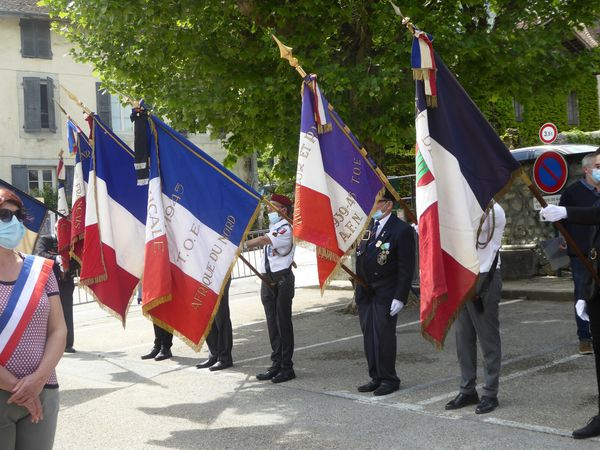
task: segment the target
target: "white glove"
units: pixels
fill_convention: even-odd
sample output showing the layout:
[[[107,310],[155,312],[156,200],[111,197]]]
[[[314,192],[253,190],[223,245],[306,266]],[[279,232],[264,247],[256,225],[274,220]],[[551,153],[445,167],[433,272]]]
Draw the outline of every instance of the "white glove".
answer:
[[[565,207],[561,206],[552,205],[548,205],[548,206],[540,210],[540,217],[542,221],[546,221],[555,222],[567,218],[567,212]]]
[[[396,315],[403,309],[404,305],[403,303],[396,299],[394,299],[391,304],[390,311],[390,316],[394,316]]]
[[[61,271],[61,272],[65,272],[64,271],[62,260],[62,256],[61,255],[57,255],[55,260],[58,264]]]
[[[412,223],[410,224],[412,228],[413,228],[417,235],[419,234],[418,224],[414,223]]]
[[[589,317],[586,310],[586,301],[582,299],[579,299],[576,303],[575,307],[577,315],[583,320],[589,322]]]

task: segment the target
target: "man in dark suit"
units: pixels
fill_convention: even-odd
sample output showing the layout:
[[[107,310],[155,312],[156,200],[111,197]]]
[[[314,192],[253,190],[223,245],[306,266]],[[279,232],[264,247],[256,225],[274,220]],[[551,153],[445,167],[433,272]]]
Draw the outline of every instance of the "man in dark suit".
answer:
[[[359,319],[364,338],[364,348],[371,380],[357,388],[359,392],[371,392],[375,395],[387,395],[399,389],[400,381],[395,371],[396,349],[396,328],[398,313],[406,304],[415,268],[415,241],[413,228],[393,214],[394,198],[387,190],[383,197],[378,203],[369,230],[365,235],[357,250],[357,274],[367,285],[366,287],[357,282],[355,298],[358,307]]]
[[[559,205],[567,207],[585,207],[600,205],[600,151],[585,155],[582,162],[583,177],[568,186],[561,195]],[[569,256],[574,286],[574,305],[578,300],[583,299],[583,293],[590,280],[589,275],[583,264],[576,255],[574,250],[569,246],[567,251]],[[566,222],[565,226],[579,248],[585,254],[589,253],[594,227],[583,225]],[[592,342],[589,323],[583,320],[575,313],[580,354],[592,354]]]
[[[578,311],[582,319],[589,319],[595,363],[598,391],[598,408],[599,414],[593,417],[586,426],[573,431],[572,438],[579,439],[600,436],[600,286],[597,282],[592,280],[590,284],[582,295],[582,299],[577,302],[584,306],[585,311]],[[541,210],[541,214],[544,219],[554,222],[565,219],[569,224],[596,225],[588,258],[589,262],[600,276],[600,227],[600,207],[568,207],[549,205]]]
[[[54,261],[53,270],[58,283],[61,303],[67,328],[67,335],[65,352],[70,353],[75,353],[76,351],[73,346],[74,342],[73,311],[73,306],[74,278],[76,274],[78,266],[77,262],[72,259],[69,262],[67,271],[63,271],[63,263],[58,251],[58,244],[57,237],[52,235],[44,235],[38,237],[34,251],[35,254]]]

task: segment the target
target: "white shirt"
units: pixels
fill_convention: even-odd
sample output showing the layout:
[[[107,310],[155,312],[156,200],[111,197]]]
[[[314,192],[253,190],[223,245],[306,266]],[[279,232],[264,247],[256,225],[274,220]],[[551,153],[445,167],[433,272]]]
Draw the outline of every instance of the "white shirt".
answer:
[[[271,242],[270,245],[265,246],[267,250],[263,249],[261,261],[260,272],[264,274],[267,273],[265,266],[265,252],[268,256],[269,264],[271,272],[275,272],[286,269],[290,267],[294,258],[295,246],[293,243],[292,228],[285,219],[282,219],[274,224],[270,224],[269,229],[268,236]]]
[[[485,273],[489,271],[496,255],[500,248],[503,234],[506,223],[505,213],[502,207],[496,202],[493,208],[494,215],[491,210],[483,224],[478,240],[481,243],[485,243],[488,239],[491,231],[491,227],[494,226],[492,237],[490,241],[485,247],[477,246],[478,257],[480,265],[479,273]],[[500,268],[500,255],[496,268]]]

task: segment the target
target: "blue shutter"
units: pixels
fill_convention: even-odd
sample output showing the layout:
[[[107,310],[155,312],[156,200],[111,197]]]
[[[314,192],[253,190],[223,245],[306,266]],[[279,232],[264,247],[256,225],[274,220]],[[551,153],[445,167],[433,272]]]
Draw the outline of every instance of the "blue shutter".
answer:
[[[49,130],[55,134],[56,130],[55,109],[53,93],[54,87],[52,78],[48,77],[47,79],[47,90],[48,112],[48,116]]]
[[[48,59],[52,59],[51,45],[50,28],[50,22],[46,21],[34,21],[35,29],[36,57],[41,58]]]
[[[28,179],[27,166],[23,165],[11,165],[11,184],[22,191],[27,193],[29,192],[28,183]]]
[[[35,40],[35,23],[31,20],[22,19],[20,22],[21,36],[21,51],[22,57],[36,57]]]
[[[24,128],[26,132],[35,132],[41,130],[41,113],[40,90],[40,79],[33,77],[23,77],[24,103]]]
[[[96,82],[96,87],[97,113],[100,118],[106,125],[112,129],[112,124],[111,117],[112,113],[111,108],[111,95],[107,91],[103,89],[101,83]]]

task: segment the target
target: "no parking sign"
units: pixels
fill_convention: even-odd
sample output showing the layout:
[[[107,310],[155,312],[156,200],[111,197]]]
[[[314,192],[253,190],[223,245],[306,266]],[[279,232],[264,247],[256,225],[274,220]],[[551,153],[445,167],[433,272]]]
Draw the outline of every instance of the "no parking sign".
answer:
[[[539,156],[534,163],[533,168],[533,177],[536,184],[540,190],[547,194],[555,194],[563,188],[568,178],[568,166],[563,156],[557,152],[553,151],[547,151]]]

